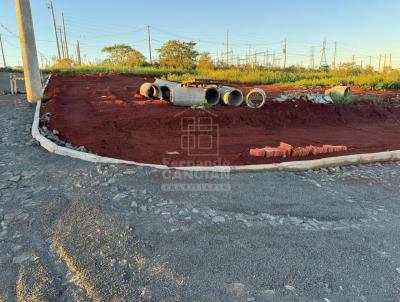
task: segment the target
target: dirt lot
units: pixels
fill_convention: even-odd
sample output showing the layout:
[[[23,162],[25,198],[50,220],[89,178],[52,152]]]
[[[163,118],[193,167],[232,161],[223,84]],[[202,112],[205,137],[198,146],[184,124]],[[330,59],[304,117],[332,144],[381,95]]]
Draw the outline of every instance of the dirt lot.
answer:
[[[318,158],[322,155],[299,158],[257,158],[249,156],[249,148],[274,146],[284,142],[297,146],[330,144],[348,146],[348,152],[333,155],[353,154],[400,149],[400,108],[373,104],[359,101],[351,105],[331,105],[313,104],[301,101],[295,102],[276,103],[270,102],[259,111],[245,107],[233,108],[220,105],[207,110],[196,110],[174,106],[164,101],[149,101],[138,94],[139,86],[146,81],[154,81],[153,77],[146,77],[116,74],[104,75],[56,75],[52,77],[45,93],[50,99],[42,108],[41,113],[51,112],[51,120],[45,125],[50,129],[59,131],[59,138],[76,146],[84,146],[90,151],[100,155],[141,162],[175,165],[200,164],[249,164],[278,162],[284,160],[293,160]],[[379,97],[387,104],[396,98],[397,92],[388,92],[380,93],[355,89],[356,95],[368,94],[368,98]],[[260,86],[268,92],[270,98],[293,88],[266,85]],[[245,93],[252,86],[240,85]],[[196,131],[189,131],[193,125],[197,126]]]

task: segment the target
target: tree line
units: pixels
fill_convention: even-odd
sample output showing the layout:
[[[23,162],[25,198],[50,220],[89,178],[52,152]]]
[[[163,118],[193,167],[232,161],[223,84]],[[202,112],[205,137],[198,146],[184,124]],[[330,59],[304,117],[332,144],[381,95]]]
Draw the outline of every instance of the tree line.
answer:
[[[161,67],[171,69],[192,69],[196,67],[201,68],[212,68],[213,66],[212,60],[209,53],[198,53],[195,49],[196,43],[175,40],[168,41],[158,49],[156,49],[159,55],[159,60],[155,64]],[[124,67],[140,67],[150,65],[146,61],[144,55],[130,46],[123,44],[117,44],[102,48],[102,52],[107,54],[107,58],[101,63],[107,66]]]

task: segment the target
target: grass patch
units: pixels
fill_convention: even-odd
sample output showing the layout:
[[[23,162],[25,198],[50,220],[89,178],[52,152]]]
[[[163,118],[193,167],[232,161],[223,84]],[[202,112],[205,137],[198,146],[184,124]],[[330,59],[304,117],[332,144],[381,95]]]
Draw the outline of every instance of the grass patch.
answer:
[[[360,70],[356,72],[343,70],[327,71],[320,71],[301,69],[289,68],[285,70],[279,69],[243,69],[239,68],[221,69],[199,70],[194,69],[190,70],[166,69],[152,66],[133,68],[88,65],[70,68],[48,68],[43,71],[49,73],[74,74],[117,73],[122,73],[138,75],[152,75],[161,77],[173,81],[179,81],[179,82],[196,78],[252,84],[278,84],[299,87],[297,86],[313,87],[320,86],[325,87],[329,87],[337,85],[341,83],[350,83],[363,88],[380,90],[389,89],[400,89],[400,71],[394,71],[382,74],[382,73]]]

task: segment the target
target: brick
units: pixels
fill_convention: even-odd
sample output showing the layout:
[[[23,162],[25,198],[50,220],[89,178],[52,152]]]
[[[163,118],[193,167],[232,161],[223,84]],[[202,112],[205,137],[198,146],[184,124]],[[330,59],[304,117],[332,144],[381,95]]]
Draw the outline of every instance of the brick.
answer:
[[[250,149],[250,156],[263,157],[265,156],[265,151],[264,149],[260,149],[256,148],[254,149]]]
[[[291,155],[293,148],[293,146],[289,144],[281,142],[278,148],[278,150],[281,152],[281,156],[286,157]]]
[[[326,151],[326,153],[333,153],[334,152],[333,147],[332,145],[323,145],[323,147]]]
[[[273,147],[266,147],[264,148],[265,152],[265,156],[268,158],[274,157],[278,155],[277,154],[278,149]]]

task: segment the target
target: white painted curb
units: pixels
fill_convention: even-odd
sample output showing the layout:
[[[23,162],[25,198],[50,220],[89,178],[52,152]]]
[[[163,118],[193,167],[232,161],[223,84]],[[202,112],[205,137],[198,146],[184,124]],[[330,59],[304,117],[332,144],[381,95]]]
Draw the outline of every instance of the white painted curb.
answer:
[[[343,156],[331,157],[321,159],[287,162],[272,164],[244,165],[234,166],[203,166],[181,167],[169,167],[164,165],[141,163],[100,156],[63,147],[56,144],[39,133],[39,125],[41,101],[38,101],[36,107],[32,128],[32,137],[36,139],[42,147],[52,153],[96,163],[123,164],[150,167],[160,169],[170,169],[190,171],[230,172],[271,171],[303,171],[325,167],[350,165],[379,162],[392,161],[400,160],[400,150],[375,153],[360,154]],[[47,80],[45,87],[46,87],[51,77]]]

